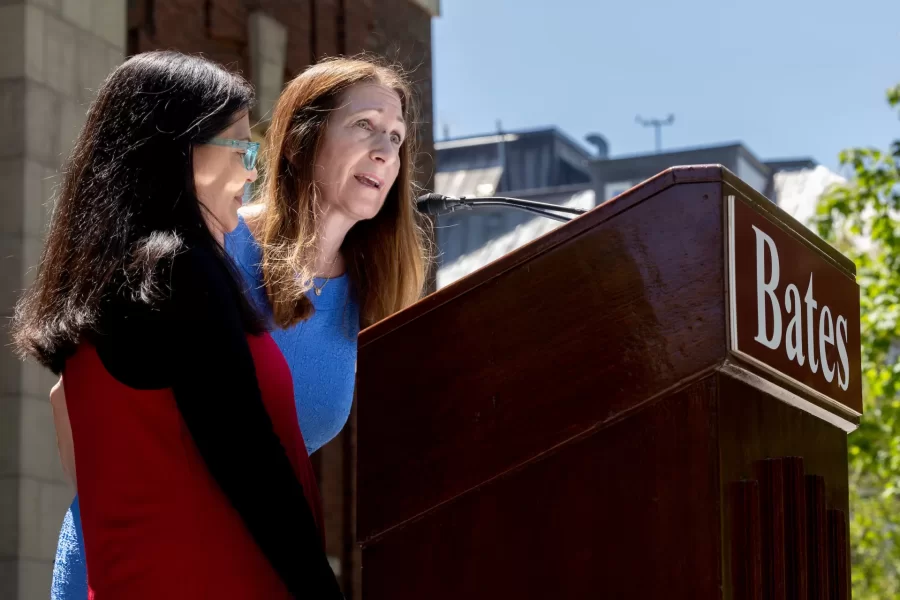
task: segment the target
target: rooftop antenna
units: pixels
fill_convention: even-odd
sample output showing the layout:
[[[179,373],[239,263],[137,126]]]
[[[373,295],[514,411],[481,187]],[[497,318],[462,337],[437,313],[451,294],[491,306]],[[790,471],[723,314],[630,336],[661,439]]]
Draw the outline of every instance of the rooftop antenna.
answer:
[[[662,148],[661,131],[661,127],[671,125],[674,123],[674,114],[670,114],[665,120],[655,119],[642,119],[639,115],[635,118],[637,123],[645,127],[654,127],[655,133],[656,153],[660,153]]]
[[[504,190],[508,189],[507,157],[506,156],[505,138],[503,130],[503,126],[501,120],[497,118],[496,124],[498,139],[498,157],[499,165],[501,168],[501,174],[498,187]]]

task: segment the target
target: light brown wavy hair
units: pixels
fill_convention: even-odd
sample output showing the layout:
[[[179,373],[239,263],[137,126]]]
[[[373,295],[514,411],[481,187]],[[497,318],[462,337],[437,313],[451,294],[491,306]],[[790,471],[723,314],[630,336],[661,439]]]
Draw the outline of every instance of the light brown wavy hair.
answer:
[[[430,253],[426,235],[418,222],[414,202],[414,161],[417,150],[416,128],[417,112],[409,80],[401,69],[365,55],[364,57],[327,59],[311,67],[289,82],[276,104],[266,136],[263,179],[258,202],[266,206],[256,223],[256,237],[261,247],[263,277],[276,326],[286,328],[311,317],[315,309],[306,294],[311,289],[317,252],[317,203],[322,197],[314,178],[314,167],[332,111],[336,109],[343,93],[352,86],[361,83],[377,83],[394,90],[399,95],[408,131],[400,150],[400,167],[397,179],[387,194],[384,205],[375,218],[356,223],[347,234],[341,248],[360,308],[360,326],[366,327],[414,303],[422,296]]]

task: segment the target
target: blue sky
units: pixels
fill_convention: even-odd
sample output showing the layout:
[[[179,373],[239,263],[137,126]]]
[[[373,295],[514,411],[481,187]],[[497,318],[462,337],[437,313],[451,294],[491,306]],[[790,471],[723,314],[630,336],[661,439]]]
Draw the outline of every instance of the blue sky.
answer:
[[[836,170],[838,152],[847,146],[872,145],[884,148],[900,136],[900,123],[885,102],[885,89],[900,81],[900,0],[870,0],[863,2],[794,0],[741,2],[707,0],[618,2],[605,0],[442,0],[442,16],[433,22],[435,134],[441,140],[445,123],[453,137],[494,131],[499,118],[506,130],[555,125],[580,142],[591,131],[606,136],[613,156],[654,150],[653,130],[635,124],[636,115],[662,118],[674,112],[675,124],[662,130],[664,149],[742,141],[761,159],[808,156]]]

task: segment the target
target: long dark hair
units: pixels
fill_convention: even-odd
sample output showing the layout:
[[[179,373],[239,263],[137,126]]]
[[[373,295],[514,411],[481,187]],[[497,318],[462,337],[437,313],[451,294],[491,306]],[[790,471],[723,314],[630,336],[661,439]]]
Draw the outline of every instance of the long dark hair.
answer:
[[[165,275],[172,258],[187,247],[203,246],[216,254],[229,271],[246,330],[257,333],[261,328],[260,320],[240,290],[236,271],[207,226],[194,186],[192,148],[217,136],[253,105],[253,88],[242,78],[207,60],[170,51],[140,54],[120,65],[104,82],[90,108],[85,125],[66,164],[65,173],[34,284],[18,304],[13,325],[13,341],[20,354],[33,357],[58,374],[83,337],[99,330],[103,308],[116,300],[154,306],[166,298]]]

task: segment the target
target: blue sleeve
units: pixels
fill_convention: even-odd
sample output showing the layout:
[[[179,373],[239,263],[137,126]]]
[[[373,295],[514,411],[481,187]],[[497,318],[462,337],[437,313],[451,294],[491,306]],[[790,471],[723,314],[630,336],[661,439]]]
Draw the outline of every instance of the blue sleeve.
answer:
[[[87,576],[78,497],[76,496],[65,516],[60,533],[54,567],[51,590],[51,600],[87,600],[88,595],[87,586]]]
[[[227,253],[234,263],[241,277],[245,292],[260,312],[265,316],[269,315],[270,311],[263,281],[261,265],[262,257],[260,250],[245,222],[241,219],[237,228],[232,232],[226,234],[224,245]]]

